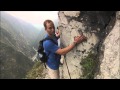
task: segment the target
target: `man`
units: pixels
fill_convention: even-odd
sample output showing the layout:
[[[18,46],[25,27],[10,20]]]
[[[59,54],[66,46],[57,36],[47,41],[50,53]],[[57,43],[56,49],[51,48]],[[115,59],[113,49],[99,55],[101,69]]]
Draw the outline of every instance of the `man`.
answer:
[[[45,50],[45,52],[48,56],[48,60],[46,64],[47,64],[48,72],[49,75],[51,79],[59,79],[59,68],[61,55],[63,55],[67,53],[73,49],[76,45],[77,44],[81,43],[82,41],[86,39],[86,37],[82,35],[81,36],[77,36],[74,38],[74,42],[65,48],[62,48],[62,49],[57,45],[50,40],[47,40],[43,42],[43,46]],[[52,39],[53,39],[56,43],[59,38],[60,36],[60,32],[59,29],[57,33],[55,33],[55,27],[53,21],[49,20],[45,20],[44,22],[44,26],[47,33],[46,37],[48,37]]]

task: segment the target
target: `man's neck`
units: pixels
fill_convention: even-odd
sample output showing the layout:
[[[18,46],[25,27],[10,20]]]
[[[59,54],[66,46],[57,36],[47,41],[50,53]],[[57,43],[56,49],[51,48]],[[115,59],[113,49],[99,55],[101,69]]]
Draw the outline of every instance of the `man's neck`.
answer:
[[[51,38],[55,38],[55,35],[51,35],[49,34],[47,35]]]

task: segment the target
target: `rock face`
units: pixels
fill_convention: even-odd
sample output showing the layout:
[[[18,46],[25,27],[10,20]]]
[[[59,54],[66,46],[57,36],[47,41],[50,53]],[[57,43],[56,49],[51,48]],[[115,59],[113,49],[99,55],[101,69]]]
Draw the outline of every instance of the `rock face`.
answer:
[[[100,72],[97,76],[96,78],[100,78],[115,79],[120,79],[120,12],[117,12],[116,15],[116,20],[115,25],[112,30],[108,35],[104,41],[102,45],[101,50],[102,53],[100,55],[100,64],[101,62],[100,67]]]
[[[80,34],[84,34],[87,38],[87,41],[84,42],[76,46],[75,48],[65,55],[64,60],[65,58],[60,74],[61,72],[61,78],[69,79],[70,78],[74,79],[85,78],[90,78],[90,75],[94,76],[91,78],[120,78],[119,72],[120,68],[120,63],[119,65],[120,58],[119,53],[120,33],[118,33],[120,30],[120,25],[119,12],[117,12],[117,18],[116,16],[116,12],[114,11],[59,11],[58,15],[59,17],[59,29],[62,31],[60,40],[61,44],[60,43],[61,48],[67,47],[69,45],[73,42],[74,38],[74,36],[76,36]],[[90,64],[87,62],[93,59],[93,63]],[[83,60],[89,60],[85,63],[83,64],[82,64]],[[89,54],[90,56],[92,52],[92,58],[89,57]],[[86,74],[85,70],[89,70],[88,71]],[[104,48],[101,47],[105,46],[104,47]],[[94,62],[95,62],[95,64],[93,64]],[[101,74],[98,73],[101,72]],[[104,58],[103,56],[104,54]]]

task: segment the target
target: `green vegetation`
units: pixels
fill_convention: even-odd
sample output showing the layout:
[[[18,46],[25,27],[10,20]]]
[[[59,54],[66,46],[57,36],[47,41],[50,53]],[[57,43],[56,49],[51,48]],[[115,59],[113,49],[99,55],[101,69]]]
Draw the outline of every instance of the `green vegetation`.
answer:
[[[89,52],[88,56],[82,59],[80,65],[81,63],[82,67],[83,74],[81,78],[84,79],[94,79],[94,74],[97,64],[96,55],[97,57],[97,55],[91,52]]]
[[[32,69],[27,73],[26,78],[29,79],[44,78],[42,77],[46,75],[43,75],[44,66],[43,65],[40,61],[36,61]]]

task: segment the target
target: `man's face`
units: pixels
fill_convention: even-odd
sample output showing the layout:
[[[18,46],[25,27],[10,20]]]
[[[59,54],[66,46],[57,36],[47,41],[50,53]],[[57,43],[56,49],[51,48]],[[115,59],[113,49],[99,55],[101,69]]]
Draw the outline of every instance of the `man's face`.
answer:
[[[54,35],[55,34],[55,30],[54,25],[53,23],[47,23],[46,26],[46,30],[49,35]]]

